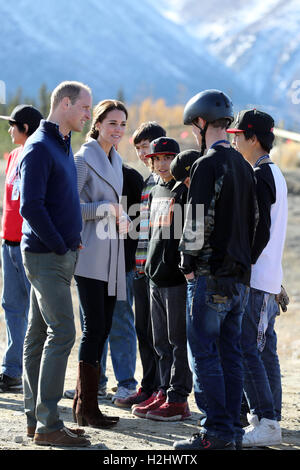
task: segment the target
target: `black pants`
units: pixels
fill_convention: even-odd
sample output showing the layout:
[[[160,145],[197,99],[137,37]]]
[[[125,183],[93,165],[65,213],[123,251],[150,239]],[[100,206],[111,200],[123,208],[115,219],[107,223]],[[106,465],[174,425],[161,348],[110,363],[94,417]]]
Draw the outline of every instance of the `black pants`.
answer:
[[[153,285],[150,286],[150,303],[154,342],[154,346],[159,356],[160,390],[167,394],[167,402],[186,403],[188,395],[192,392],[192,374],[189,367],[187,352],[186,321],[186,284],[176,286],[168,287],[157,287]]]
[[[135,324],[139,350],[142,365],[143,375],[141,385],[143,391],[150,394],[158,389],[160,383],[158,362],[159,358],[157,353],[154,348],[153,341],[153,335],[150,312],[150,295],[148,278],[145,276],[134,279],[133,285],[134,293],[135,317]]]
[[[78,291],[83,323],[83,331],[79,349],[79,361],[83,361],[95,366],[101,359],[105,342],[109,335],[111,329],[113,313],[116,301],[116,296],[108,296],[107,283],[103,281],[78,276],[74,276],[76,281]]]

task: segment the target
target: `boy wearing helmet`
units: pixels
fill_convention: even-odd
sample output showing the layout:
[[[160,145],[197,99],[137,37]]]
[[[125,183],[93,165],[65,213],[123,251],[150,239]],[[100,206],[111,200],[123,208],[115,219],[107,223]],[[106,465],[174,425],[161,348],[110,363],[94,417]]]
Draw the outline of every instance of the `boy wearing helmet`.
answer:
[[[194,373],[203,389],[206,401],[206,418],[202,431],[188,440],[176,442],[173,446],[177,449],[186,449],[211,450],[216,449],[235,450],[235,442],[241,442],[243,433],[240,423],[240,412],[243,386],[242,381],[243,373],[240,343],[242,314],[248,297],[251,268],[251,249],[258,214],[255,193],[254,173],[251,167],[236,150],[231,147],[227,139],[226,130],[234,119],[231,99],[219,90],[206,90],[193,97],[187,104],[184,111],[184,124],[193,125],[193,131],[204,155],[196,161],[191,170],[191,181],[188,199],[189,208],[179,248],[181,252],[194,256],[195,270],[187,275],[196,277],[193,299],[187,322],[187,336],[193,359]],[[204,209],[203,220],[199,220],[195,215],[199,206]]]

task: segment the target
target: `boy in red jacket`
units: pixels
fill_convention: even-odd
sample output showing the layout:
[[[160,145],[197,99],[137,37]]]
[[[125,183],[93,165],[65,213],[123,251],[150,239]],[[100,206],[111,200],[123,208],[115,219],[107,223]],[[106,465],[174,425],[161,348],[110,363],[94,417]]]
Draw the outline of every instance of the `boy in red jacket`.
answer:
[[[7,347],[2,362],[2,372],[0,376],[0,391],[5,392],[22,387],[22,368],[23,344],[26,330],[29,305],[30,285],[25,273],[21,256],[20,245],[22,233],[22,224],[23,220],[19,212],[20,208],[18,164],[19,157],[23,151],[23,147],[27,139],[38,127],[43,115],[35,108],[28,105],[19,105],[12,111],[11,116],[0,116],[1,119],[8,120],[10,126],[8,131],[14,144],[19,146],[9,154],[7,163],[3,205],[2,228],[1,236],[3,240],[2,247],[2,271],[3,281],[2,304],[5,314],[7,334]]]

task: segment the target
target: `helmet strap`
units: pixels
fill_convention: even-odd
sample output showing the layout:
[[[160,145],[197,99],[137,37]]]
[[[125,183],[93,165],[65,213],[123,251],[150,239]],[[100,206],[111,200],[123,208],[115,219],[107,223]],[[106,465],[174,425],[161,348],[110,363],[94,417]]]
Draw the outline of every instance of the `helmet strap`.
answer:
[[[205,124],[204,128],[203,128],[198,124],[196,120],[192,122],[199,130],[202,138],[201,151],[201,156],[203,156],[206,148],[206,143],[205,138],[206,132],[209,124],[207,121]]]
[[[201,156],[203,156],[206,149],[206,138],[205,140],[206,133],[208,126],[208,124],[210,123],[206,122],[204,128],[200,130],[202,138],[201,152]]]

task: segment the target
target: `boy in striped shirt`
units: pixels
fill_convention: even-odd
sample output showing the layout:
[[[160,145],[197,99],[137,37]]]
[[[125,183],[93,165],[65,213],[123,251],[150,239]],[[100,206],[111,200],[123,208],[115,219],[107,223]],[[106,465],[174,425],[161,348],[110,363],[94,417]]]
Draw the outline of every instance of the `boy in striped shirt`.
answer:
[[[144,402],[156,395],[159,384],[158,357],[153,345],[153,337],[150,313],[149,283],[144,271],[146,261],[148,244],[149,210],[148,201],[150,190],[157,182],[159,178],[153,171],[151,159],[145,158],[145,155],[149,154],[151,141],[159,137],[166,136],[166,131],[159,124],[154,121],[150,121],[141,124],[136,130],[133,135],[133,143],[138,157],[152,173],[145,179],[141,197],[140,216],[140,226],[139,239],[136,254],[136,273],[133,285],[134,291],[135,321],[136,332],[138,340],[140,357],[141,358],[143,374],[141,385],[138,391],[125,399],[119,399],[114,402],[118,407],[130,408],[134,405]]]

